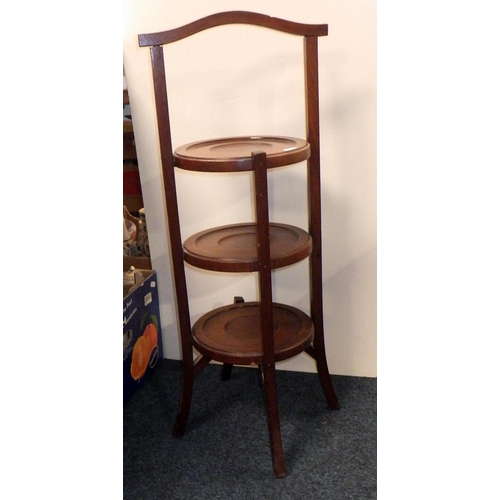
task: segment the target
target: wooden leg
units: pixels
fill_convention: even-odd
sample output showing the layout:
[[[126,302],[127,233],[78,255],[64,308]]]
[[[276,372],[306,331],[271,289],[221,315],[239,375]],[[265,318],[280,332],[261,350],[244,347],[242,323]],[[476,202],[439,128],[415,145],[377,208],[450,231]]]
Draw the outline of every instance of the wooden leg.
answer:
[[[173,434],[175,437],[179,437],[183,435],[185,431],[189,414],[193,392],[194,372],[194,363],[192,359],[192,353],[191,356],[185,358],[182,362],[182,380],[181,399],[175,425],[174,424]]]
[[[192,360],[193,352],[191,347],[190,352],[186,352],[185,358],[182,363],[183,368],[182,381],[181,400],[176,422],[173,433],[175,437],[179,437],[184,434],[189,414],[193,390],[194,378],[210,363],[211,358],[201,355],[198,356],[194,361]]]
[[[335,410],[339,410],[340,406],[333,387],[327,364],[325,352],[318,352],[316,360],[318,373],[322,387],[330,409]]]
[[[306,351],[309,355],[315,359],[319,378],[330,409],[335,410],[339,410],[340,406],[335,393],[329,372],[324,348],[317,348],[311,346]]]
[[[277,395],[275,365],[263,365],[264,389],[266,401],[268,425],[269,434],[274,473],[279,478],[285,477],[286,473],[282,445],[279,418]]]
[[[229,380],[231,375],[233,366],[232,364],[224,363],[221,370],[221,380],[225,381]]]

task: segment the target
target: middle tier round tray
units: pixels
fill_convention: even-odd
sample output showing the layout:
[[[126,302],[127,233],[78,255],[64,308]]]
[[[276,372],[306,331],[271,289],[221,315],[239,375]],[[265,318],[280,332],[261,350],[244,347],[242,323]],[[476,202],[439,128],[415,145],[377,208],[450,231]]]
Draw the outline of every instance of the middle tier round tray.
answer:
[[[218,308],[203,315],[193,326],[193,345],[202,354],[222,363],[241,364],[245,365],[262,364],[263,360],[263,355],[261,329],[260,303],[256,302],[238,303]],[[296,355],[305,350],[312,342],[314,334],[314,328],[311,318],[297,308],[283,304],[273,303],[273,326],[275,354],[276,361],[284,360]]]
[[[280,136],[249,136],[247,137],[235,137],[207,140],[190,143],[176,148],[174,155],[175,165],[180,168],[189,170],[211,172],[249,171],[253,169],[252,158],[252,153],[265,152],[267,157],[267,166],[271,168],[294,164],[310,158],[310,146],[308,142],[299,138]]]
[[[258,271],[257,244],[256,224],[246,223],[216,227],[194,234],[184,242],[184,258],[186,262],[199,268],[222,272],[251,272]],[[309,233],[297,227],[279,223],[269,223],[270,237],[271,268],[275,269],[293,264],[302,260],[309,256],[312,250],[312,239]]]

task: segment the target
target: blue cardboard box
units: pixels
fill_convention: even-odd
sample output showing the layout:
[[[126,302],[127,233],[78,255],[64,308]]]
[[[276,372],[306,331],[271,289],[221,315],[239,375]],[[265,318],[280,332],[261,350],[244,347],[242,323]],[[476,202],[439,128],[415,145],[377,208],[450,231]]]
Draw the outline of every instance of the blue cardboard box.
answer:
[[[129,287],[124,286],[123,313],[123,394],[124,404],[129,400],[135,390],[139,388],[154,368],[163,357],[158,294],[156,272],[152,270],[138,270],[144,279]]]

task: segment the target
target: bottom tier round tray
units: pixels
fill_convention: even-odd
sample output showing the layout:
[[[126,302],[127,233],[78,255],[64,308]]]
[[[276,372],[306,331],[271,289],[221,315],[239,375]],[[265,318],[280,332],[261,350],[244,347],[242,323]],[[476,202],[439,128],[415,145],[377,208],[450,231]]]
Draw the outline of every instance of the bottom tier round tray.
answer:
[[[261,364],[263,360],[262,342],[260,327],[260,304],[256,302],[243,302],[217,308],[202,316],[193,326],[193,344],[200,353],[217,361],[234,364]],[[273,303],[273,324],[276,362],[287,359],[298,354],[306,349],[312,342],[314,331],[312,320],[305,313],[291,306]]]

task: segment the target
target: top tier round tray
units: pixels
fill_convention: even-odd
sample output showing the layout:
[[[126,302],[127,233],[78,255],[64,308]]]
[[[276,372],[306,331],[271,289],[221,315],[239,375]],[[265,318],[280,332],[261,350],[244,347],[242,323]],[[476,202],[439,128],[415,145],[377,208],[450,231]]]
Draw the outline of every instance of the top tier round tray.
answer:
[[[246,171],[252,170],[252,152],[265,152],[267,156],[268,167],[271,168],[294,164],[308,159],[310,155],[310,146],[308,142],[302,139],[282,136],[249,136],[247,137],[235,137],[201,141],[190,143],[177,148],[174,153],[175,165],[180,168],[188,170],[211,172],[223,172]]]

